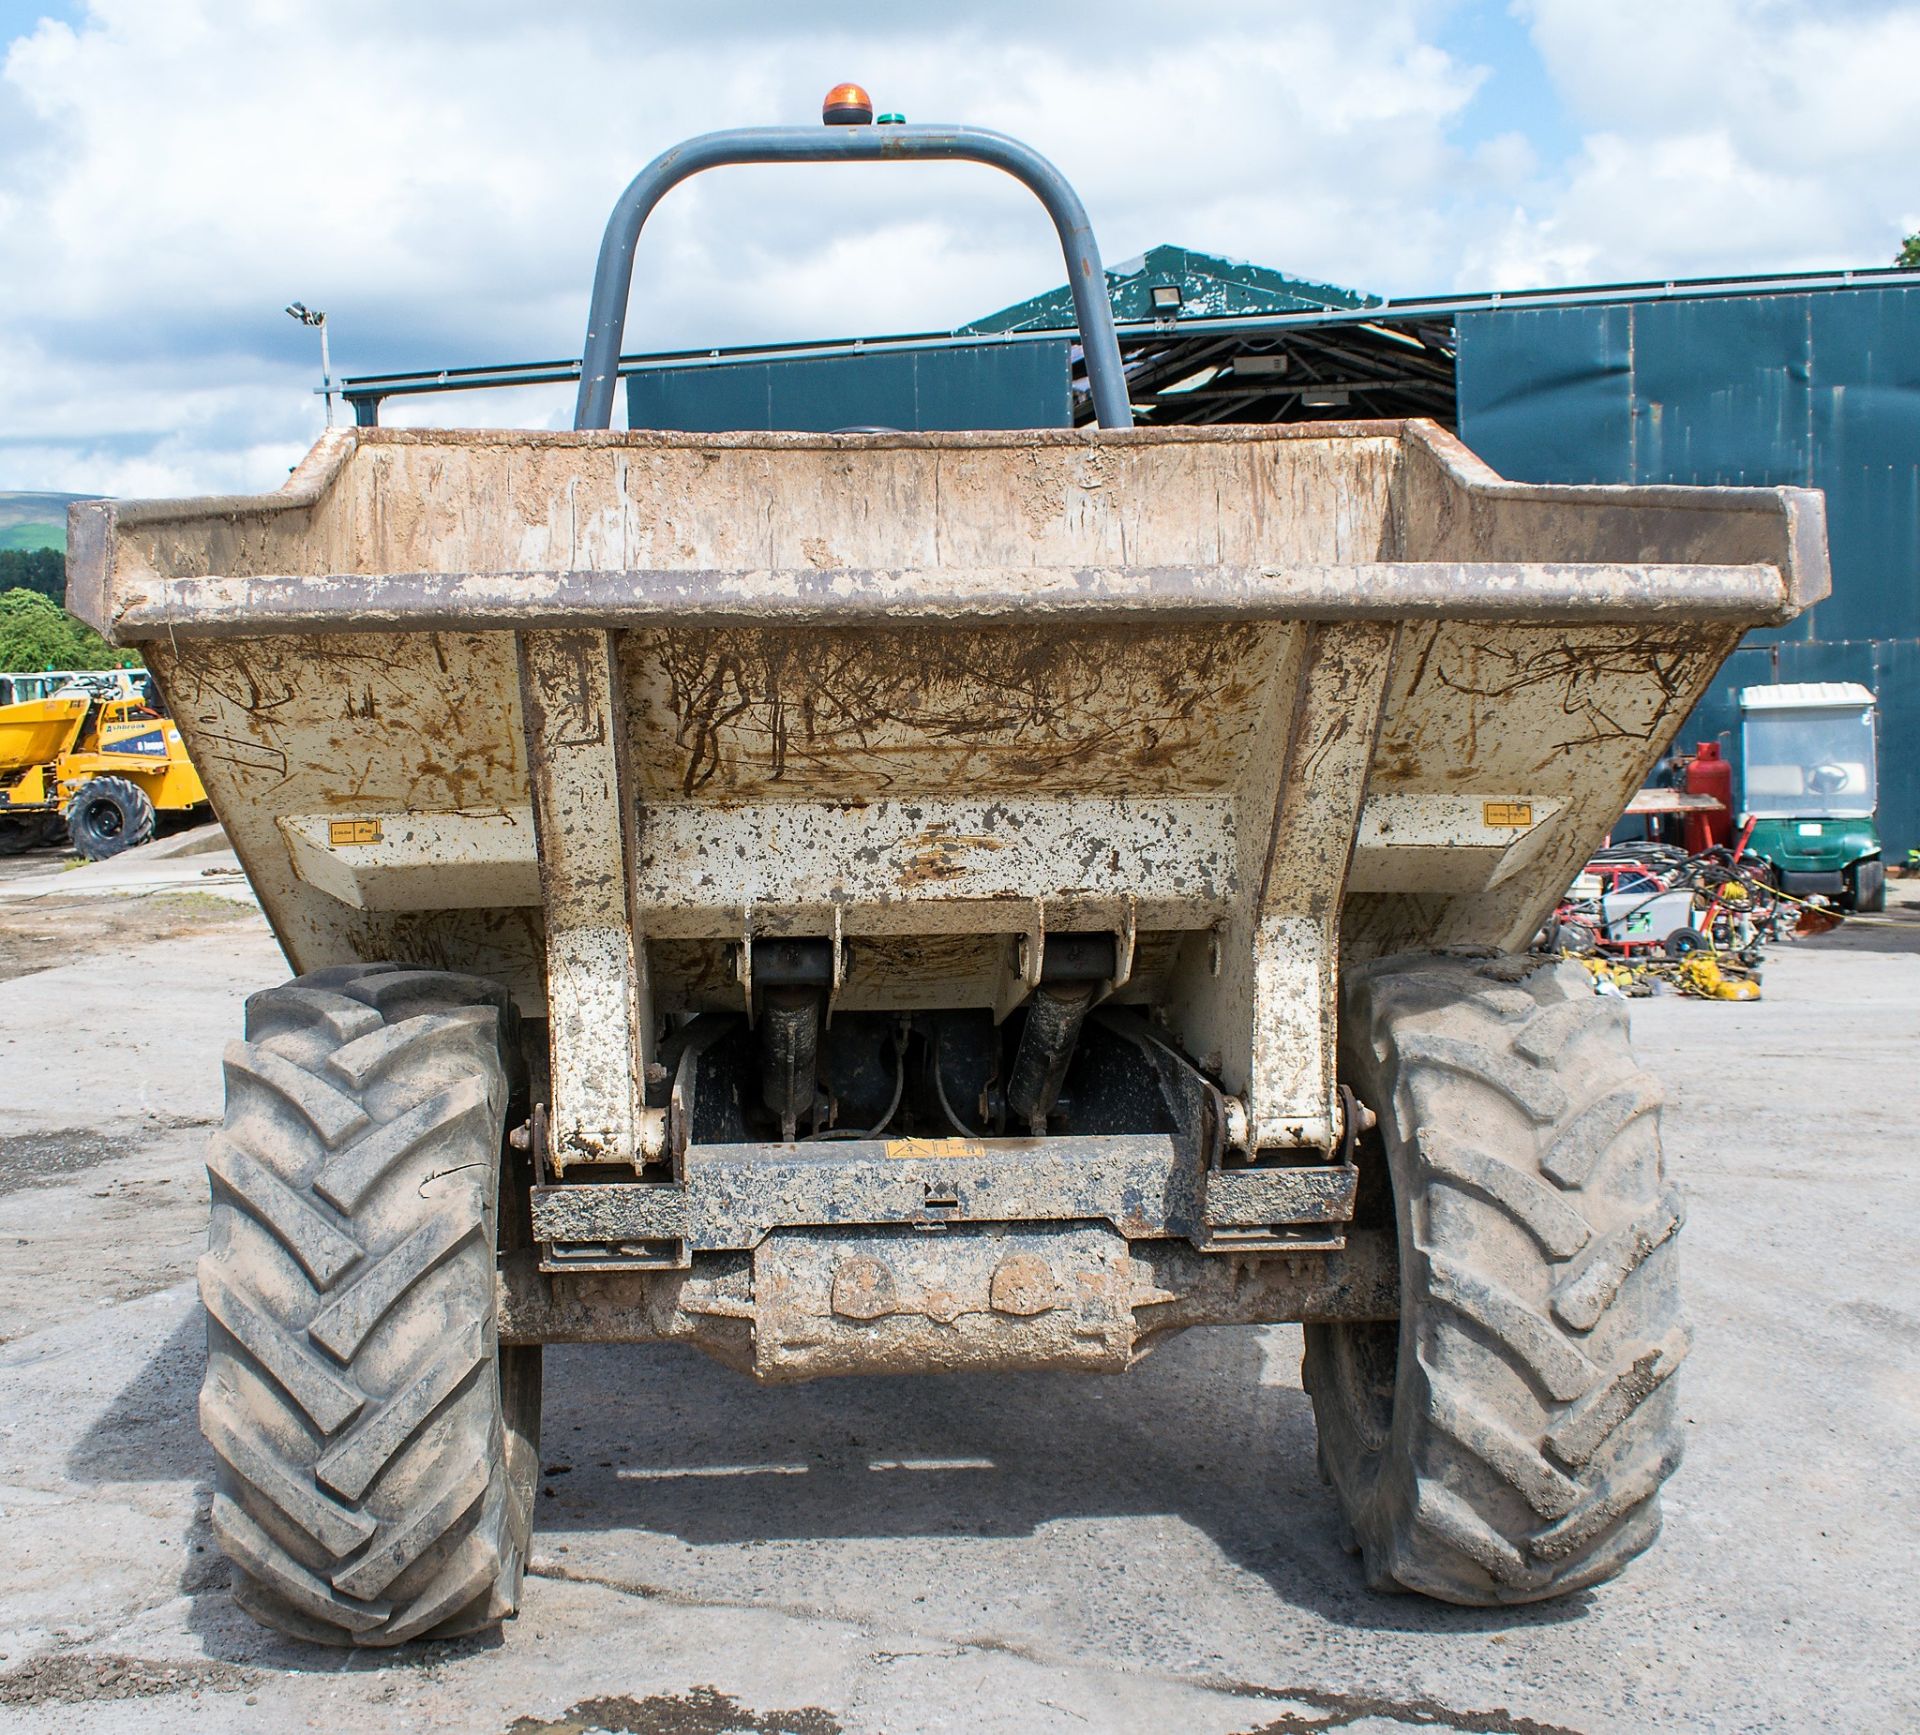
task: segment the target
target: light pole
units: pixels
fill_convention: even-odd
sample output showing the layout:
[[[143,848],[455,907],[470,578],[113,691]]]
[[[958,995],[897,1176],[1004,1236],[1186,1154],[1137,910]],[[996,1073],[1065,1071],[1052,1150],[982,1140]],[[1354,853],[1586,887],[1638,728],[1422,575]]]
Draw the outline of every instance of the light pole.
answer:
[[[325,399],[326,426],[330,429],[333,425],[333,411],[326,317],[324,312],[309,309],[303,303],[296,301],[285,308],[288,315],[305,325],[316,328],[319,334],[323,375],[323,392]]]

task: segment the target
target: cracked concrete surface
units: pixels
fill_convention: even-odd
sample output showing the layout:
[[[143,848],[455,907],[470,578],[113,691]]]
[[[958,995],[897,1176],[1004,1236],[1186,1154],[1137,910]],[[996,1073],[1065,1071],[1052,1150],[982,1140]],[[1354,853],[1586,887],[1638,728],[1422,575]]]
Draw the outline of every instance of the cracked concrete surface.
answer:
[[[1844,934],[1777,955],[1757,1006],[1636,1003],[1637,1039],[1670,1088],[1669,1159],[1689,1197],[1688,1288],[1698,1341],[1684,1378],[1690,1456],[1669,1490],[1667,1536],[1619,1582],[1560,1605],[1489,1614],[1367,1594],[1338,1544],[1330,1501],[1317,1480],[1295,1330],[1194,1332],[1121,1379],[1054,1376],[856,1380],[763,1391],[682,1349],[573,1348],[549,1352],[540,1526],[524,1612],[499,1639],[357,1658],[280,1643],[235,1610],[205,1526],[209,1465],[193,1420],[202,1330],[188,1275],[206,1211],[198,1148],[218,1105],[218,1057],[247,991],[277,979],[278,955],[258,920],[0,982],[0,1558],[0,1731],[265,1730],[651,1731],[663,1735],[939,1731],[1386,1731],[1893,1730],[1920,1726],[1920,1673],[1913,1652],[1920,1291],[1910,1130],[1920,1107],[1920,928]]]

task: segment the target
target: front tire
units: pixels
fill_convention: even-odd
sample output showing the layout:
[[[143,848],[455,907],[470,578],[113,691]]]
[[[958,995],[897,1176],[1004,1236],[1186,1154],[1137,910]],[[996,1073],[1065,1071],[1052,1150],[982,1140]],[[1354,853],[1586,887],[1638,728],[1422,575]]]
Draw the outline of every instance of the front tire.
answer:
[[[1683,1210],[1665,1182],[1657,1128],[1658,1090],[1631,1058],[1623,1004],[1595,996],[1585,969],[1531,959],[1395,958],[1355,971],[1347,982],[1341,1037],[1344,1076],[1378,1114],[1400,1245],[1403,1308],[1398,1324],[1307,1326],[1305,1373],[1320,1432],[1320,1455],[1375,1590],[1414,1590],[1460,1605],[1501,1605],[1553,1598],[1612,1577],[1659,1534],[1658,1490],[1681,1458],[1673,1374],[1689,1345],[1680,1317],[1673,1238]]]
[[[153,804],[143,789],[126,778],[103,776],[86,783],[69,801],[64,813],[68,835],[75,850],[88,861],[104,860],[150,841],[155,835],[157,821]]]
[[[529,1540],[538,1448],[540,1351],[499,1346],[494,1311],[501,1161],[515,1030],[506,991],[479,978],[372,964],[313,973],[249,999],[245,1040],[228,1047],[226,1121],[208,1153],[213,1219],[199,1278],[210,1340],[200,1419],[220,1464],[212,1528],[234,1567],[235,1599],[265,1624],[302,1640],[377,1647],[477,1630],[515,1612]]]

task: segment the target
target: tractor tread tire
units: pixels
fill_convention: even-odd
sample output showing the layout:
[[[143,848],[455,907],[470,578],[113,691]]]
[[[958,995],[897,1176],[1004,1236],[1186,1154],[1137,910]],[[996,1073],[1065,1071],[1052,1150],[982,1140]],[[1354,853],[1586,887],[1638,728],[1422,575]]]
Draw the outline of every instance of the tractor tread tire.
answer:
[[[1347,1081],[1378,1114],[1401,1242],[1402,1314],[1398,1327],[1308,1326],[1305,1374],[1320,1430],[1322,1460],[1364,1559],[1369,1585],[1478,1607],[1548,1599],[1610,1579],[1659,1534],[1659,1488],[1680,1461],[1674,1373],[1689,1346],[1679,1307],[1674,1241],[1684,1210],[1664,1178],[1658,1134],[1659,1090],[1631,1056],[1624,1007],[1595,995],[1583,967],[1544,960],[1421,956],[1361,967],[1346,982],[1341,1056]]]
[[[199,1278],[210,1343],[199,1415],[219,1465],[212,1531],[233,1564],[235,1599],[265,1624],[298,1639],[331,1645],[380,1646],[474,1630],[514,1613],[530,1534],[537,1455],[538,1350],[500,1350],[493,1319],[500,1159],[514,1030],[505,991],[482,979],[380,965],[325,970],[250,997],[244,1039],[228,1047],[226,1121],[208,1151],[213,1220]]]
[[[63,813],[71,846],[88,861],[104,860],[151,841],[157,832],[157,816],[148,793],[127,778],[104,776],[91,779],[69,800]],[[105,831],[90,815],[100,803],[111,803],[118,815],[118,827]]]

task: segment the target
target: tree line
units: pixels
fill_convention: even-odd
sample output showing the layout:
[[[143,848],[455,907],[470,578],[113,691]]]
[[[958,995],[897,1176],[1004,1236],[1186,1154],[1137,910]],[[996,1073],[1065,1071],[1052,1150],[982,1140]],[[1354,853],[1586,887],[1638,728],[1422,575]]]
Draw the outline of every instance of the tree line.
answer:
[[[66,587],[65,556],[61,550],[49,546],[30,550],[0,549],[0,593],[17,588],[35,592],[63,607]]]
[[[137,666],[139,660],[135,653],[117,650],[63,608],[66,586],[65,555],[58,549],[44,548],[29,550],[0,550],[0,672],[13,673]]]

